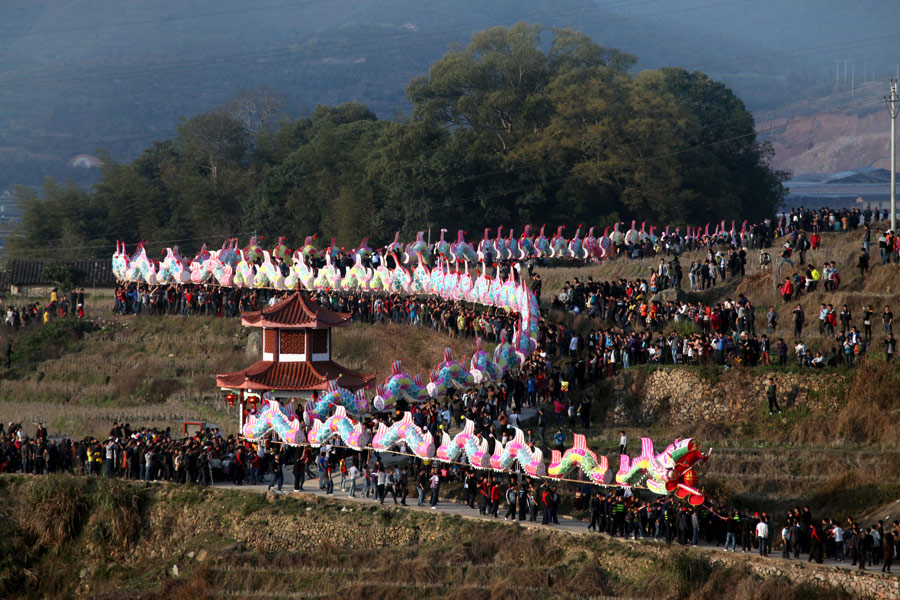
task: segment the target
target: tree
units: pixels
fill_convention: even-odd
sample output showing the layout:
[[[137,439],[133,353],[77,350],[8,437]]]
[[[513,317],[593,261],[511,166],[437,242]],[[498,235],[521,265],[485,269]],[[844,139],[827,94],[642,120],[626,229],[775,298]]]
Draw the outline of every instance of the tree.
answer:
[[[730,89],[701,73],[669,68],[632,74],[635,57],[597,44],[580,32],[523,23],[477,32],[466,47],[454,47],[405,89],[414,111],[411,118],[385,121],[361,102],[316,106],[309,118],[290,120],[280,115],[283,98],[265,87],[240,92],[221,108],[180,121],[177,138],[153,143],[129,165],[106,159],[100,182],[90,191],[48,179],[40,191],[18,188],[15,193],[24,210],[22,226],[8,238],[11,253],[20,256],[52,254],[66,258],[108,254],[115,239],[184,240],[185,254],[201,239],[217,244],[222,237],[253,231],[272,239],[285,234],[292,247],[314,232],[349,248],[364,235],[374,235],[373,245],[387,241],[398,228],[407,236],[428,227],[471,230],[502,225],[519,229],[526,223],[602,224],[634,218],[662,224],[697,224],[714,219],[770,217],[784,194],[779,175],[767,166],[772,148],[756,140],[752,115]]]
[[[262,135],[270,132],[286,103],[284,95],[265,86],[259,86],[252,89],[239,91],[226,102],[225,109],[236,119],[241,122],[251,138],[257,139]]]
[[[226,109],[218,109],[211,112],[198,115],[181,121],[177,127],[183,157],[193,161],[207,171],[213,187],[217,184],[220,169],[227,164],[240,166],[246,158],[250,149],[250,134],[245,124]]]
[[[70,263],[59,261],[54,261],[45,264],[42,273],[42,278],[50,282],[56,287],[62,290],[67,290],[77,286],[83,279],[85,274]]]

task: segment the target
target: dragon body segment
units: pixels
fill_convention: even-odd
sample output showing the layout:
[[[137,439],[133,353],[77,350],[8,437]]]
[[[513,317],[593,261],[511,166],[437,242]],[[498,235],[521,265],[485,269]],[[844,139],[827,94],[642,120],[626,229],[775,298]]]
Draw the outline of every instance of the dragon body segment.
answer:
[[[693,438],[677,439],[659,454],[654,454],[653,443],[650,438],[641,438],[642,452],[638,457],[631,459],[626,455],[620,455],[620,466],[615,478],[617,484],[626,487],[644,485],[653,492],[662,495],[674,492],[678,497],[687,499],[691,505],[701,505],[705,499],[703,493],[696,489],[696,474],[693,467],[708,460],[709,454],[702,454]]]
[[[347,446],[356,450],[360,450],[367,446],[370,440],[370,435],[359,422],[353,421],[348,417],[344,406],[338,406],[333,415],[329,417],[323,422],[319,419],[315,419],[312,427],[307,435],[307,442],[314,447],[319,447],[325,444],[331,439],[337,437],[341,439]]]
[[[373,449],[380,451],[387,451],[404,441],[413,453],[422,458],[433,458],[435,454],[435,448],[432,435],[427,429],[423,431],[413,423],[411,412],[404,412],[403,417],[398,421],[389,426],[384,423],[379,424],[378,430],[372,441]]]
[[[268,394],[264,395],[266,403],[256,415],[249,415],[243,426],[242,433],[245,437],[251,440],[260,440],[270,432],[274,432],[285,443],[289,445],[300,445],[305,441],[302,423],[291,405],[286,408]]]

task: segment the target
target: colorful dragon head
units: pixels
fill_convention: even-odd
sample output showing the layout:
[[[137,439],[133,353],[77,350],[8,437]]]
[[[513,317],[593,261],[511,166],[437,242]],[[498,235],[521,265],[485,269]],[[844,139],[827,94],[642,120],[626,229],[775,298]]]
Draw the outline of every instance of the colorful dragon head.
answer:
[[[244,253],[247,260],[252,263],[255,263],[263,259],[263,250],[259,243],[260,238],[255,235],[252,235],[248,246],[244,248]]]
[[[270,432],[274,432],[285,443],[292,446],[302,444],[304,440],[303,427],[294,410],[292,404],[286,408],[267,393],[263,405],[256,415],[250,415],[245,422],[242,431],[244,437],[253,440],[260,440]]]
[[[465,241],[464,237],[466,232],[462,230],[458,230],[457,241],[450,245],[449,251],[452,258],[457,261],[474,262],[478,260],[478,255],[474,247]]]
[[[277,258],[286,263],[290,260],[291,254],[290,250],[284,242],[285,238],[284,236],[279,236],[276,245],[272,250],[270,255],[274,258]]]
[[[411,402],[423,402],[430,397],[425,386],[416,383],[411,376],[403,371],[402,365],[400,360],[396,360],[392,364],[391,374],[384,381],[381,387],[386,394],[379,393],[384,406],[388,406],[388,399],[392,399],[394,404],[398,398],[402,397]]]
[[[433,248],[433,252],[435,256],[449,256],[450,245],[446,240],[445,242],[444,236],[447,231],[446,229],[440,229],[440,239],[434,244]]]

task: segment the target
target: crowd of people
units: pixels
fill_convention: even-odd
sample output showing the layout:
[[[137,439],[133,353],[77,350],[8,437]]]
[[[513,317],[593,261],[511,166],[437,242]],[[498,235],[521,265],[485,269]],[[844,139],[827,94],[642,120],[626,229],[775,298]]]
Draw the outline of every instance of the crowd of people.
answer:
[[[106,441],[90,437],[79,441],[50,439],[42,423],[30,438],[19,423],[0,430],[0,472],[18,472],[39,475],[57,472],[206,486],[216,483],[263,485],[283,491],[286,467],[292,471],[294,490],[303,491],[311,481],[327,494],[333,494],[336,487],[350,496],[403,505],[415,500],[417,505],[439,509],[442,487],[450,486],[455,500],[485,516],[525,522],[558,525],[560,509],[586,515],[587,530],[629,539],[656,539],[670,544],[723,546],[725,551],[757,552],[763,557],[780,548],[784,559],[807,557],[808,562],[849,561],[860,569],[881,566],[881,571],[889,573],[900,548],[900,522],[861,524],[849,517],[844,525],[832,518],[814,519],[808,507],[791,509],[781,521],[767,515],[710,504],[691,508],[669,497],[647,499],[632,490],[526,477],[523,473],[492,473],[463,466],[417,459],[399,447],[400,455],[383,462],[381,455],[367,450],[355,451],[335,443],[316,450],[310,447],[284,447],[277,443],[257,445],[221,435],[217,429],[202,429],[189,436],[174,438],[170,430],[133,429],[127,424],[114,424]]]
[[[58,288],[51,288],[48,304],[44,305],[40,302],[31,302],[21,306],[7,305],[5,313],[5,323],[8,329],[21,329],[35,323],[46,323],[55,318],[65,318],[70,317],[85,318],[85,311],[84,307],[85,297],[84,288],[73,288],[68,294],[60,292]]]

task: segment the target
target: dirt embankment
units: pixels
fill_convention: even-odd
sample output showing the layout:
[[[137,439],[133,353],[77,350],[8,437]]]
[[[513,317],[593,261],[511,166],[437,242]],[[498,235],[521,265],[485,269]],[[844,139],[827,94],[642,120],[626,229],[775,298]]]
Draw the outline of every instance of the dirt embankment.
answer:
[[[125,595],[141,599],[198,600],[227,596],[268,598],[305,597],[352,599],[457,598],[539,598],[628,597],[791,600],[812,597],[834,600],[854,597],[891,598],[898,581],[877,575],[795,563],[789,568],[767,561],[647,543],[629,543],[593,534],[575,534],[494,523],[306,497],[267,497],[256,492],[145,485],[99,479],[58,476],[30,478],[0,477],[0,550],[0,596],[7,598],[116,598]]]
[[[877,111],[851,114],[824,114],[812,117],[766,120],[757,123],[757,131],[763,132],[760,137],[771,142],[775,151],[772,167],[796,174],[811,172],[825,173],[858,167],[889,168],[889,123],[886,113],[879,107]]]

